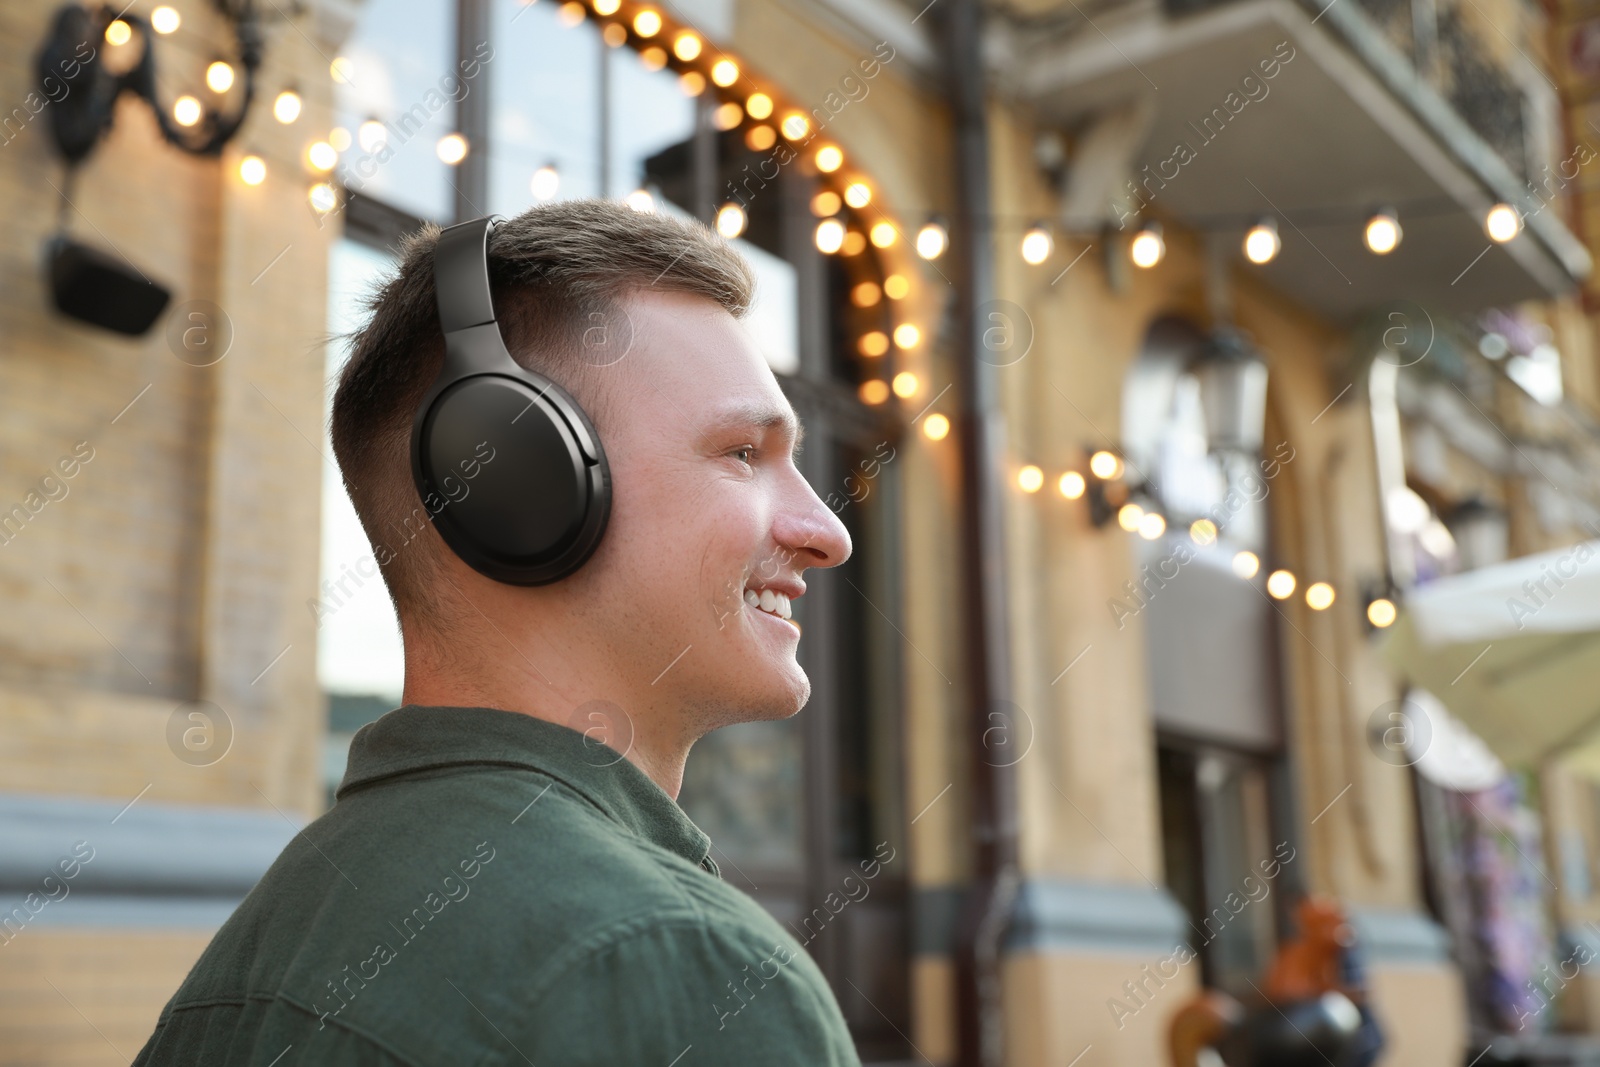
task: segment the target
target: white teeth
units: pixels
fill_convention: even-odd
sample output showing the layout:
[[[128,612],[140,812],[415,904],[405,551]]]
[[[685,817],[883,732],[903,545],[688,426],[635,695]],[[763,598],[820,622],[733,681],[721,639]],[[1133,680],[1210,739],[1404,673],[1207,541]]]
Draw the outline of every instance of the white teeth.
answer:
[[[746,589],[744,595],[745,602],[751,606],[786,620],[792,618],[792,607],[790,599],[787,595],[770,589],[763,589],[759,591],[752,589]]]

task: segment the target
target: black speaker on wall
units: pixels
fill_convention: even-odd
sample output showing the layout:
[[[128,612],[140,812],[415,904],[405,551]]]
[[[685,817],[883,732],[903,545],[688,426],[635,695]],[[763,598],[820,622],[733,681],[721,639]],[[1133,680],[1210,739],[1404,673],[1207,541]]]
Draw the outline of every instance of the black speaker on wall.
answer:
[[[148,331],[165,309],[170,300],[171,292],[119,257],[59,234],[46,244],[46,269],[54,306],[62,315],[123,335],[137,337]]]

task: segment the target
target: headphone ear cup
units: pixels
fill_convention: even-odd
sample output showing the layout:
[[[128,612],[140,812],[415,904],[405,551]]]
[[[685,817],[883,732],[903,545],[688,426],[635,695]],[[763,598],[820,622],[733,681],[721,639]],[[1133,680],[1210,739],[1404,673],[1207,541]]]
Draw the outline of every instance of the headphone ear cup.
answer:
[[[413,471],[418,491],[442,538],[466,563],[493,579],[519,585],[542,585],[577,571],[597,547],[609,518],[610,496],[609,471],[599,440],[580,407],[555,384],[527,371],[519,375],[496,373],[473,375],[448,384],[422,409],[413,432]]]

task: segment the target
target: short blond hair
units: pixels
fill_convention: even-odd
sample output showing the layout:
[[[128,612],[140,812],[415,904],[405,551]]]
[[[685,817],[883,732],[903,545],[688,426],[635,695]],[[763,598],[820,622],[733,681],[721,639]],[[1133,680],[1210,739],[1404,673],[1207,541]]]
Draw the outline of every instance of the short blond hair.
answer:
[[[742,319],[753,298],[754,274],[747,261],[727,241],[702,224],[598,199],[577,199],[540,205],[494,226],[488,240],[489,277],[501,332],[515,362],[556,382],[582,402],[603,437],[608,364],[621,359],[632,339],[620,304],[630,292],[649,289],[701,295]],[[398,268],[367,300],[368,322],[349,337],[352,353],[341,374],[330,413],[332,445],[348,492],[372,546],[399,616],[438,621],[440,613],[432,587],[437,565],[430,551],[413,541],[432,519],[415,490],[410,468],[409,441],[415,411],[440,371],[444,343],[436,306],[432,259],[440,229],[431,223],[403,241]],[[596,322],[609,332],[598,350],[591,345]]]

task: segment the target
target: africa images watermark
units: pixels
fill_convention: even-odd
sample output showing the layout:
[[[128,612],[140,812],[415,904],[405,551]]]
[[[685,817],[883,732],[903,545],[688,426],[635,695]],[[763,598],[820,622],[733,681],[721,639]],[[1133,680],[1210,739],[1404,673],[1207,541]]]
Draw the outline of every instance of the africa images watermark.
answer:
[[[76,443],[71,454],[61,456],[55,463],[24,496],[22,500],[0,514],[0,547],[9,545],[48,504],[65,499],[70,491],[69,483],[95,456],[95,450],[86,439]]]
[[[1186,940],[1153,965],[1147,964],[1140,970],[1140,977],[1124,981],[1122,989],[1125,998],[1108,997],[1107,1008],[1120,1031],[1129,1020],[1153,1003],[1160,991],[1181,973],[1182,968],[1198,958],[1198,951]],[[1285,866],[1296,858],[1296,850],[1285,841],[1275,847],[1273,856],[1258,862],[1261,879],[1257,879],[1253,873],[1245,875],[1240,884],[1243,894],[1233,891],[1202,920],[1202,946],[1209,944],[1219,936],[1229,923],[1251,905],[1261,903],[1270,895],[1273,882]]]
[[[1182,567],[1196,558],[1196,552],[1188,540],[1179,540],[1169,554],[1154,564],[1146,564],[1141,570],[1140,581],[1125,580],[1123,585],[1127,600],[1122,597],[1108,598],[1107,605],[1119,631],[1124,629],[1129,619],[1136,617],[1165,585],[1176,578]],[[1294,460],[1297,452],[1286,442],[1281,442],[1274,450],[1272,456],[1259,461],[1262,478],[1251,472],[1246,493],[1241,493],[1239,487],[1231,486],[1220,502],[1205,516],[1220,534],[1248,501],[1261,502],[1270,492],[1269,482],[1277,477],[1283,467]]]
[[[374,578],[407,546],[449,505],[466,499],[472,488],[468,485],[497,454],[497,450],[486,440],[478,443],[473,456],[459,462],[460,478],[448,473],[438,482],[445,495],[433,491],[400,522],[391,522],[390,526],[399,534],[398,549],[390,547],[390,542],[378,541],[373,545],[373,551],[359,558],[354,565],[343,563],[338,577],[324,579],[321,585],[322,598],[308,598],[306,604],[319,629],[325,620],[352,600],[368,579]],[[354,590],[346,588],[353,580]]]
[[[858,879],[854,874],[846,875],[842,881],[844,896],[835,891],[827,894],[821,907],[814,908],[801,922],[809,930],[814,919],[817,927],[803,939],[807,944],[826,930],[828,924],[850,904],[865,901],[871,890],[869,882],[880,874],[883,866],[896,858],[896,850],[885,841],[879,843],[874,850],[874,858],[860,861],[862,876]],[[729,1018],[738,1016],[764,986],[780,973],[781,966],[788,964],[795,956],[790,949],[779,943],[766,958],[757,963],[753,974],[749,963],[744,966],[745,977],[740,983],[730,979],[726,984],[731,994],[711,1006],[719,1022],[718,1030],[725,1029]],[[770,974],[761,969],[769,963],[773,968]],[[752,982],[758,983],[757,989],[750,986]],[[723,1001],[733,1006],[724,1007]]]
[[[38,90],[30,90],[23,99],[23,106],[15,108],[0,121],[0,146],[8,145],[18,137],[34,119],[51,103],[61,103],[71,92],[73,82],[78,78],[83,66],[94,61],[97,55],[96,51],[88,41],[79,43],[72,56],[58,61],[59,74],[45,74],[41,80],[42,97]]]
[[[45,874],[41,880],[39,890],[28,893],[22,903],[0,914],[0,943],[7,945],[50,904],[64,900],[71,893],[69,884],[95,856],[95,850],[87,841],[81,840],[74,843],[69,855],[60,858],[49,873]]]
[[[751,164],[743,167],[743,176],[730,179],[726,184],[727,196],[746,210],[757,193],[765,189],[768,183],[775,180],[783,168],[798,158],[799,153],[812,143],[825,127],[851,104],[863,101],[870,93],[869,82],[881,72],[882,68],[896,57],[896,50],[886,41],[880,41],[874,46],[872,56],[860,59],[853,69],[861,73],[859,78],[852,72],[840,77],[838,90],[831,90],[825,95],[821,106],[812,109],[803,140],[779,139],[773,149],[755,165],[755,173],[751,174]],[[751,189],[751,182],[757,183],[755,189]]]
[[[1592,542],[1584,541],[1570,547],[1554,559],[1542,564],[1538,578],[1525,581],[1522,588],[1525,600],[1514,596],[1507,598],[1506,605],[1512,621],[1520,632],[1524,628],[1528,619],[1536,615],[1544,607],[1572,580],[1576,578],[1582,566],[1595,556],[1595,549]],[[1583,524],[1590,533],[1600,537],[1600,529],[1591,521]]]
[[[1198,148],[1186,140],[1178,141],[1168,157],[1154,164],[1155,173],[1148,164],[1143,169],[1143,178],[1128,178],[1123,202],[1116,205],[1118,228],[1123,230],[1130,220],[1136,221],[1167,183],[1179,177],[1183,168],[1198,158],[1200,150],[1217,139],[1232,121],[1236,121],[1250,103],[1264,101],[1270,92],[1268,82],[1280,74],[1283,67],[1296,58],[1297,52],[1287,39],[1277,44],[1271,56],[1258,60],[1254,68],[1260,71],[1259,79],[1252,71],[1240,79],[1238,90],[1227,93],[1222,102],[1201,118],[1198,126],[1191,120],[1187,125],[1196,134]]]
[[[459,861],[460,879],[453,874],[442,877],[439,890],[430,890],[421,903],[402,919],[399,927],[390,921],[389,926],[397,936],[395,944],[385,939],[376,944],[371,955],[355,965],[354,974],[350,965],[346,965],[339,976],[326,982],[329,993],[325,996],[336,1003],[337,1007],[323,1008],[315,1004],[316,999],[324,999],[321,993],[314,999],[314,1009],[319,1012],[319,1031],[326,1028],[327,1018],[338,1016],[369,982],[374,981],[383,973],[382,968],[393,962],[410,942],[415,940],[449,904],[463,902],[472,890],[467,883],[480,874],[483,868],[495,858],[496,852],[486,840],[476,845],[473,857]]]

